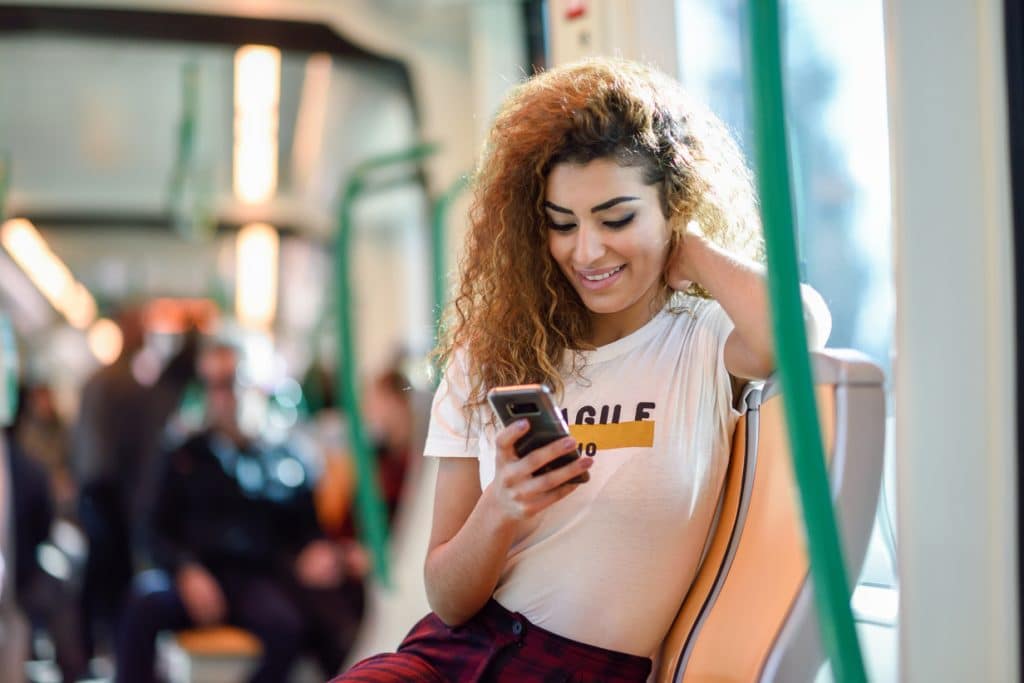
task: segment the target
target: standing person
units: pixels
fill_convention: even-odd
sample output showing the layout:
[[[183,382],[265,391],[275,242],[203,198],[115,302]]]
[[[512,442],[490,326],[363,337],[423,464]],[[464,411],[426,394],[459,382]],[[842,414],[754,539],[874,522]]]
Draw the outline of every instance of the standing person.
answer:
[[[77,498],[69,465],[69,444],[68,431],[57,410],[53,390],[46,383],[34,383],[19,388],[19,406],[25,405],[20,411],[18,423],[15,427],[15,438],[23,451],[45,467],[49,478],[58,517],[74,517],[73,505]]]
[[[202,351],[198,370],[205,389],[207,428],[168,454],[161,463],[152,509],[147,517],[147,549],[157,570],[140,574],[122,620],[117,647],[116,680],[137,683],[154,680],[155,638],[160,631],[229,623],[251,631],[262,642],[263,658],[250,679],[253,683],[285,681],[296,658],[307,647],[314,651],[326,675],[334,675],[342,664],[361,617],[363,598],[361,581],[348,576],[342,549],[324,537],[317,523],[310,484],[298,459],[263,447],[242,433],[238,422],[235,389],[237,354],[231,346],[215,345]]]
[[[117,321],[123,336],[122,352],[114,363],[100,369],[88,379],[82,390],[78,420],[75,428],[71,464],[79,489],[79,519],[90,545],[83,578],[82,609],[83,645],[90,659],[96,652],[96,635],[112,641],[123,599],[131,583],[134,527],[142,502],[138,495],[168,419],[176,408],[194,372],[196,341],[195,330],[189,332],[179,353],[171,360],[152,386],[142,385],[133,371],[132,362],[145,343],[145,324],[142,309],[132,308],[123,310]]]
[[[14,437],[13,428],[5,430],[3,436],[7,451],[11,485],[13,514],[16,522],[14,528],[15,552],[14,575],[15,599],[28,618],[29,627],[43,626],[48,630],[54,647],[57,665],[63,681],[74,682],[86,676],[87,661],[82,651],[79,639],[78,611],[74,601],[75,592],[67,577],[59,578],[46,570],[39,560],[39,549],[49,538],[55,510],[49,474],[44,465],[24,452]],[[31,648],[26,648],[22,658],[28,658]]]
[[[414,424],[412,404],[412,388],[407,378],[395,366],[371,378],[364,394],[364,419],[373,442],[376,455],[379,484],[383,500],[387,508],[389,524],[393,522],[400,503],[412,449],[412,439]]]
[[[425,578],[432,613],[415,625],[396,653],[365,659],[338,681],[454,681],[505,680],[645,681],[652,659],[697,571],[727,468],[731,435],[739,415],[734,406],[735,388],[749,378],[765,378],[774,368],[760,229],[750,175],[736,146],[714,116],[686,96],[675,81],[643,65],[617,60],[593,60],[541,73],[515,89],[497,116],[477,178],[461,278],[439,351],[446,370],[434,401],[425,454],[440,458]],[[512,445],[527,431],[525,421],[500,429],[485,404],[491,387],[541,382],[551,385],[571,425],[589,437],[583,444],[570,437],[517,458]],[[804,296],[812,329],[826,326],[827,312],[809,289]],[[586,455],[559,469],[530,476],[548,462],[577,448]],[[571,482],[586,471],[589,482]]]

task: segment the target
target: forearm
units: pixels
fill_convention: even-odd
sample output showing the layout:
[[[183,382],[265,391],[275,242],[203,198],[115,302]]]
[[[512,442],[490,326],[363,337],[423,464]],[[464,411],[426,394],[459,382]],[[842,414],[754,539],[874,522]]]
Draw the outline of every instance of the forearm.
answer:
[[[489,486],[481,495],[463,526],[451,539],[438,545],[429,552],[425,565],[425,581],[429,604],[435,613],[448,625],[457,625],[465,622],[484,606],[493,593],[505,564],[508,551],[515,537],[515,526],[491,511]]]
[[[754,354],[770,363],[774,358],[765,269],[761,264],[738,257],[718,247],[705,238],[691,235],[687,237],[687,255],[691,262],[694,280],[704,287],[723,308],[735,327],[734,332]]]

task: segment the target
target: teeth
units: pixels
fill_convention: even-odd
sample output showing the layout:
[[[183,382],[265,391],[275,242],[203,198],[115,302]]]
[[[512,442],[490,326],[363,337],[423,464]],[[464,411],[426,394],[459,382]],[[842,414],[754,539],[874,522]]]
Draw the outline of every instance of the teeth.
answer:
[[[624,267],[624,265],[618,267],[613,270],[603,274],[591,276],[583,275],[584,279],[588,281],[595,282],[604,280],[621,271]]]

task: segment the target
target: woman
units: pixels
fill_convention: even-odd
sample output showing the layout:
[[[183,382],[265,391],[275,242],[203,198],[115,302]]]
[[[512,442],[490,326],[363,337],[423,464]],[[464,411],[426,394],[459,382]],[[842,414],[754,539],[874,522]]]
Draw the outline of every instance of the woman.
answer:
[[[765,378],[774,367],[759,227],[749,173],[723,126],[667,77],[636,63],[600,59],[551,70],[517,87],[498,115],[476,182],[476,194],[460,283],[439,353],[448,370],[435,398],[425,454],[440,458],[432,532],[425,567],[427,593],[434,612],[415,626],[396,654],[381,655],[358,664],[344,680],[559,680],[644,681],[655,653],[698,569],[726,470],[730,437],[739,414],[733,407],[735,388],[748,378]],[[500,430],[484,405],[490,387],[535,382],[551,385],[576,436],[517,458],[512,445],[526,432],[523,423]],[[531,477],[545,463],[575,448],[586,454],[565,467]],[[806,289],[810,324],[816,330],[828,317],[816,294]],[[589,482],[569,482],[586,471]]]

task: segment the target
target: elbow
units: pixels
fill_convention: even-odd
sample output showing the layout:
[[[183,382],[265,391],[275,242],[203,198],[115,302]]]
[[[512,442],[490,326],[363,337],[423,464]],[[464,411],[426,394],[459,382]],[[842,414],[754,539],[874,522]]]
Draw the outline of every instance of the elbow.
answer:
[[[824,348],[832,330],[832,317],[827,305],[819,293],[809,285],[803,284],[801,288],[802,307],[807,339],[808,349],[813,351]]]
[[[746,374],[750,375],[745,379],[760,380],[767,379],[776,371],[777,367],[775,355],[769,352],[764,355],[760,358],[753,361]]]
[[[447,627],[452,628],[462,625],[470,619],[475,613],[464,610],[460,610],[451,600],[447,600],[436,591],[431,589],[429,582],[427,585],[427,598],[428,604],[431,610]]]
[[[428,597],[431,609],[436,616],[449,628],[455,628],[469,621],[473,614],[464,614],[460,612],[448,609],[445,609],[441,606],[430,602]]]
[[[475,599],[460,592],[460,587],[444,580],[437,567],[432,567],[431,558],[429,555],[424,568],[424,581],[428,605],[433,613],[450,629],[461,625],[468,621],[483,607],[483,603],[477,604]]]
[[[424,583],[428,605],[433,613],[448,627],[454,627],[466,621],[458,611],[452,608],[451,601],[446,599],[443,582],[439,580],[432,562],[432,555],[428,554],[424,567]]]

